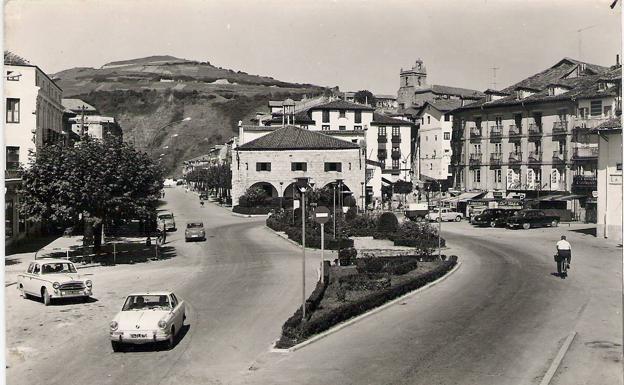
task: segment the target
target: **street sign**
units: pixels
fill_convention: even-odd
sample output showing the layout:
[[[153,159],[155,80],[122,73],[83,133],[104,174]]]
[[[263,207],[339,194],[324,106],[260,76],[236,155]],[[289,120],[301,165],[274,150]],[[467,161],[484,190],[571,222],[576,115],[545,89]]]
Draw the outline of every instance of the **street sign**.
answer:
[[[597,198],[598,196],[598,191],[592,191],[592,197]]]
[[[320,207],[316,207],[313,213],[313,217],[316,223],[323,224],[327,223],[329,221],[330,217],[330,212],[328,208],[324,206],[318,206]]]

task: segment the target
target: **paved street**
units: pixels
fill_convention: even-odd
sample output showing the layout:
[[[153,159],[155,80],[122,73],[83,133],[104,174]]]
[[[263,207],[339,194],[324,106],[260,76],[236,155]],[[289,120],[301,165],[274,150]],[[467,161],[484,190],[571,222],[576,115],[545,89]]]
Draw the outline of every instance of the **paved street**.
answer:
[[[579,232],[583,225],[536,230],[474,229],[466,222],[443,224],[450,252],[461,256],[462,266],[449,279],[409,299],[291,354],[270,352],[285,319],[293,313],[300,298],[300,249],[269,232],[263,225],[264,218],[239,218],[210,203],[200,210],[197,196],[177,188],[167,190],[168,206],[175,212],[178,230],[167,238],[178,254],[169,260],[132,265],[85,269],[94,276],[96,302],[85,304],[61,304],[46,308],[38,302],[20,299],[13,287],[7,288],[8,384],[178,384],[538,384],[569,333],[578,332],[554,379],[555,384],[621,384],[621,250],[616,245]],[[189,327],[173,351],[136,351],[112,354],[108,337],[108,324],[128,292],[146,289],[173,289],[189,303]],[[564,232],[574,247],[572,269],[567,281],[552,276],[554,243]],[[183,243],[183,224],[190,219],[203,219],[209,231],[206,243]],[[316,258],[309,258],[308,282],[316,280]]]

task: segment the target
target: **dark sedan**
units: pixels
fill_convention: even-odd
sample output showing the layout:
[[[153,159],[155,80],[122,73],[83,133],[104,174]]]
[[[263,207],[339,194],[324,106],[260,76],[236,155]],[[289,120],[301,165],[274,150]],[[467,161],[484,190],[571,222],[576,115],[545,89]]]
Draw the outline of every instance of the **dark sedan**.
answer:
[[[508,218],[507,223],[507,228],[522,228],[526,230],[536,227],[543,227],[548,226],[553,227],[557,227],[560,221],[560,217],[553,215],[546,215],[544,211],[532,209],[517,211],[514,215]]]
[[[505,226],[509,217],[513,215],[518,210],[508,209],[502,209],[496,208],[494,209],[487,209],[478,215],[475,216],[471,221],[472,224],[478,226],[487,226],[494,227]]]
[[[203,222],[192,222],[188,223],[185,232],[185,238],[186,242],[194,240],[198,240],[205,241],[206,239],[205,231]]]

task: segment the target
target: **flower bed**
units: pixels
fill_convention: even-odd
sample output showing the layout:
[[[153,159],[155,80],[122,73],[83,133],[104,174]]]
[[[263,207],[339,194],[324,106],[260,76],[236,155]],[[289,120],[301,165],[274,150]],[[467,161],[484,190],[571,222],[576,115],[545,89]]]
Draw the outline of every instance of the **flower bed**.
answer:
[[[419,262],[417,256],[403,256],[398,257],[359,259],[357,269],[332,266],[327,286],[322,290],[322,298],[318,302],[318,296],[314,298],[315,310],[308,313],[306,319],[302,321],[300,311],[298,317],[296,312],[283,326],[281,338],[275,346],[279,348],[289,348],[348,319],[355,317],[418,288],[443,276],[457,264],[457,257],[453,256],[443,261],[434,260]]]

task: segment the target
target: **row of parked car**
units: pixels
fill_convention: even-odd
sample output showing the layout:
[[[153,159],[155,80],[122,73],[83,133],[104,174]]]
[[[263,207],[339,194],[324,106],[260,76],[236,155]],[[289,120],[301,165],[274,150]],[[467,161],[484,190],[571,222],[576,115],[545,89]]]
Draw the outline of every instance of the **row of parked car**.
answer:
[[[523,210],[510,209],[490,208],[471,218],[471,223],[476,226],[504,227],[511,228],[519,228],[528,229],[538,227],[544,227],[548,226],[553,227],[557,227],[560,221],[560,216],[551,215],[547,215],[544,211],[535,209],[521,209]]]

